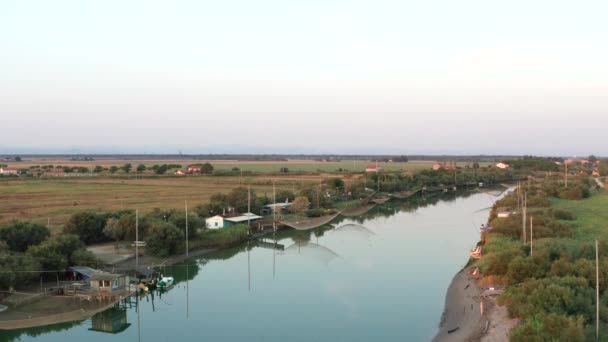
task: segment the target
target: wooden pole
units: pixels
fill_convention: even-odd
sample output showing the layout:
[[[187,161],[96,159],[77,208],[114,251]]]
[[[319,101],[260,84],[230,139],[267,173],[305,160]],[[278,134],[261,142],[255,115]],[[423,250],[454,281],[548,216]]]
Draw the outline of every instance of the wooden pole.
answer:
[[[185,223],[186,241],[186,256],[189,256],[189,248],[188,241],[189,243],[188,237],[189,239],[188,221],[188,209],[187,200],[185,200],[185,212],[186,218]]]
[[[596,340],[599,340],[599,259],[598,244],[598,240],[595,240],[596,258]]]
[[[138,250],[139,243],[138,230],[138,209],[136,209],[136,239],[135,243],[136,255],[136,272],[138,268],[138,259],[139,255]]]
[[[530,256],[533,257],[533,217],[530,217]]]
[[[521,230],[522,228],[522,237],[524,241],[524,246],[526,243],[526,216],[528,208],[527,207],[528,193],[524,191],[524,199],[523,201],[521,213],[522,217],[521,223],[522,225]]]
[[[564,181],[565,179],[565,188],[569,187],[568,186],[568,165],[565,160],[564,162],[565,168]]]

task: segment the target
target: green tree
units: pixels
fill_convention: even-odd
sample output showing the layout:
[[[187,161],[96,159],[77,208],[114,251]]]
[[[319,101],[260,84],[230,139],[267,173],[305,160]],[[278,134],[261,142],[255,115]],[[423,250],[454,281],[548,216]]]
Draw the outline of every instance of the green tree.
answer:
[[[141,173],[145,171],[146,170],[146,166],[143,164],[139,164],[137,167],[136,171],[139,173]]]
[[[10,250],[17,252],[25,252],[29,246],[37,245],[41,243],[50,236],[50,232],[46,226],[34,223],[22,221],[13,221],[13,222],[4,227],[0,228],[0,239],[6,242]]]
[[[155,165],[156,167],[156,169],[154,171],[155,173],[160,175],[161,174],[165,174],[168,170],[168,166],[165,164],[159,166]]]
[[[69,266],[74,264],[72,259],[72,255],[79,250],[85,248],[84,243],[76,235],[70,234],[60,234],[51,237],[39,245],[28,248],[26,254],[36,259],[42,266],[46,270],[62,270]]]
[[[325,183],[330,189],[335,191],[339,189],[344,189],[344,181],[340,178],[330,178],[326,180],[325,179]]]
[[[106,237],[103,233],[107,218],[107,215],[103,214],[98,214],[91,211],[74,213],[63,228],[63,232],[67,234],[73,234],[80,237],[81,240],[87,244],[107,241]]]
[[[184,242],[184,236],[180,229],[170,223],[158,220],[152,222],[146,240],[146,252],[157,256],[164,257],[172,255],[178,251],[178,247],[182,246]]]
[[[17,162],[21,162],[22,160],[23,159],[19,156],[15,156],[14,160]]]
[[[41,270],[40,263],[36,261],[36,259],[26,255],[11,255],[7,253],[0,252],[0,271],[0,288],[6,289],[10,287],[15,287],[26,282],[39,278],[40,274],[36,272]]]
[[[211,164],[207,162],[208,163],[203,164],[201,168],[201,172],[205,174],[209,174],[213,173],[214,168]]]
[[[114,174],[120,169],[116,166],[111,166],[109,170],[112,174]]]
[[[98,165],[93,169],[93,173],[101,173],[103,171],[103,167]]]
[[[234,189],[227,195],[226,199],[228,205],[236,209],[237,212],[243,213],[247,212],[248,208],[248,189],[244,187],[239,187]],[[251,190],[251,212],[259,212],[259,204],[254,190]]]
[[[125,173],[130,173],[130,172],[132,168],[132,164],[130,163],[126,163],[128,164],[124,164],[121,168]]]
[[[188,235],[189,239],[196,238],[197,230],[205,226],[205,222],[198,215],[194,215],[189,212],[188,219]],[[175,213],[169,217],[169,221],[179,229],[185,236],[186,226],[186,217],[185,213]]]

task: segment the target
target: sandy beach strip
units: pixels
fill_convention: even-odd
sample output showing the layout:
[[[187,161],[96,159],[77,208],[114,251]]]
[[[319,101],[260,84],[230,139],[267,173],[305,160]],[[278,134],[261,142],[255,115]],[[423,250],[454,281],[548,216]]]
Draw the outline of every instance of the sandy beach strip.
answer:
[[[465,268],[455,275],[447,291],[445,308],[442,317],[438,333],[433,340],[434,342],[469,341],[479,339],[485,327],[486,322],[481,313],[480,302],[481,291],[476,284],[474,279],[469,279]]]

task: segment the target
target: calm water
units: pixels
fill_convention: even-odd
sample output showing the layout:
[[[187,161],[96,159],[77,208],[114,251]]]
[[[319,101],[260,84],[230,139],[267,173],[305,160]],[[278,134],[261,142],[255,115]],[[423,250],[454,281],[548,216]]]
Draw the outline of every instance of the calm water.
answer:
[[[305,232],[289,231],[256,243],[198,258],[166,269],[164,273],[175,276],[177,284],[165,294],[142,297],[138,316],[136,301],[82,322],[0,334],[0,340],[41,341],[139,341],[162,341],[429,341],[435,333],[443,310],[446,290],[453,276],[468,260],[467,252],[479,238],[479,226],[487,220],[488,209],[497,198],[487,193],[448,195],[414,203],[389,203],[357,218],[339,218],[329,226]],[[119,331],[114,334],[91,330],[100,329]]]

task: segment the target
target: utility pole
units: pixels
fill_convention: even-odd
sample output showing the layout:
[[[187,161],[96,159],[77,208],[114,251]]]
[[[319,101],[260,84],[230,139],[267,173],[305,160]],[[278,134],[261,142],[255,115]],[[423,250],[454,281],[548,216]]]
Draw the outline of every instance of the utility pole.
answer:
[[[599,340],[599,259],[598,244],[598,240],[595,240],[596,260],[596,340]]]
[[[564,180],[565,184],[565,188],[569,187],[568,186],[568,165],[565,160],[564,162],[565,168]]]
[[[138,209],[136,209],[136,239],[135,243],[136,255],[136,271],[138,270],[138,266],[139,264],[138,259],[139,255],[138,250],[139,243],[138,230]]]
[[[276,224],[276,191],[275,182],[273,179],[273,232],[276,232],[277,229]]]
[[[527,192],[524,192],[524,195],[522,209],[522,225],[523,239],[523,243],[526,244],[526,229],[527,209]]]
[[[250,205],[251,197],[250,185],[248,185],[248,208],[247,212],[248,220],[248,227],[250,227],[250,219],[251,207]]]
[[[530,256],[533,257],[533,217],[530,217]]]
[[[188,209],[187,200],[185,200],[185,212],[186,218],[185,223],[186,241],[186,256],[189,256],[189,248],[188,241],[189,237],[188,224]]]

